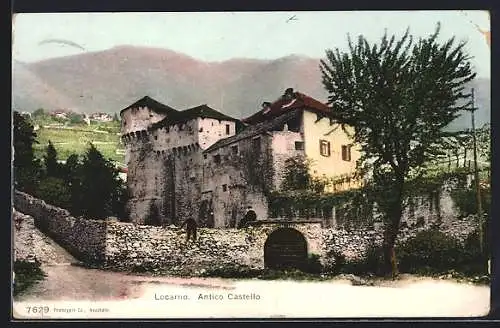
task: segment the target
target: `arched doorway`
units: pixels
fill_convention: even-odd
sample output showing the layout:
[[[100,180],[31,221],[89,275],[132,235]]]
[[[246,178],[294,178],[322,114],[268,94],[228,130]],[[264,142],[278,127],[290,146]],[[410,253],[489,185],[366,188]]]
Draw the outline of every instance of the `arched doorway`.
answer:
[[[293,268],[301,268],[307,259],[307,242],[303,235],[298,231],[292,228],[279,228],[271,233],[266,240],[264,247],[264,262],[266,267],[274,269]]]

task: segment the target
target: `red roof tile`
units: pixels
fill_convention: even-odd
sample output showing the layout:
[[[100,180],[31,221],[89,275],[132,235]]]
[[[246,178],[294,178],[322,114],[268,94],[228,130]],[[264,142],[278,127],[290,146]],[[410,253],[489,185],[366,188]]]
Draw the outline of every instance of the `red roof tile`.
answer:
[[[331,113],[330,108],[325,104],[313,98],[299,92],[293,92],[294,98],[291,100],[283,96],[268,107],[263,109],[249,117],[242,120],[244,123],[251,124],[255,124],[259,122],[273,118],[293,109],[302,108],[307,109],[327,115]]]

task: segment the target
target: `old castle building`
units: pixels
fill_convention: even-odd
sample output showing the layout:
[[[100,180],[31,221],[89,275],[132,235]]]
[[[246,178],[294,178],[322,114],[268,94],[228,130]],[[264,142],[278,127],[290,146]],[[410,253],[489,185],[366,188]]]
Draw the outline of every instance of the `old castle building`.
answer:
[[[122,141],[125,145],[128,171],[127,181],[130,197],[128,207],[130,222],[158,225],[177,223],[188,217],[196,218],[201,226],[214,227],[235,227],[244,214],[246,206],[252,206],[261,220],[268,217],[268,193],[280,189],[283,178],[283,169],[286,159],[300,154],[312,160],[311,175],[319,177],[332,177],[353,174],[359,153],[346,133],[330,116],[330,110],[325,104],[292,89],[287,89],[284,95],[272,103],[265,102],[261,110],[241,121],[221,113],[205,105],[180,111],[145,97],[121,111],[122,127]]]

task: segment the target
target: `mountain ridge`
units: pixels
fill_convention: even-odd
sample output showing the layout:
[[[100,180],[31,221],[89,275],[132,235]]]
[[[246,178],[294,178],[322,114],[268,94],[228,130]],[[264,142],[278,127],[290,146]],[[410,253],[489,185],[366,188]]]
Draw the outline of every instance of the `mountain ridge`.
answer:
[[[221,61],[203,61],[173,50],[155,47],[144,47],[128,45],[120,45],[110,49],[54,58],[29,63],[13,60],[13,109],[32,112],[38,108],[53,109],[63,107],[86,113],[97,112],[116,113],[146,95],[173,108],[184,109],[206,104],[228,115],[238,118],[246,117],[259,110],[262,102],[275,100],[287,88],[291,87],[322,102],[326,102],[328,95],[321,84],[320,59],[294,54],[275,59],[235,58]],[[477,116],[478,125],[489,122],[490,108],[490,79],[478,78],[471,85],[476,88],[476,98],[480,109]],[[462,117],[456,121],[460,125],[467,125],[466,119]]]

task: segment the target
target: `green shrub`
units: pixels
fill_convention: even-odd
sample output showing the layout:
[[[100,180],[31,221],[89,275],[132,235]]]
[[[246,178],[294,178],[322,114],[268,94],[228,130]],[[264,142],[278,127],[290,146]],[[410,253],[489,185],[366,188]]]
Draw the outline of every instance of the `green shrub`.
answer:
[[[16,260],[14,264],[14,274],[15,272],[14,289],[13,294],[15,296],[26,290],[37,282],[44,279],[46,275],[45,274],[40,267],[40,263],[36,261],[34,262]]]
[[[406,241],[402,246],[398,247],[396,253],[399,260],[399,269],[401,272],[414,273],[421,273],[428,274],[445,272],[449,270],[457,268],[464,256],[463,248],[457,240],[437,230],[426,230],[419,233],[414,237]]]
[[[323,279],[327,277],[326,275],[320,275],[318,274],[321,270],[318,256],[310,256],[310,265],[308,268],[310,272],[305,272],[305,269],[300,270],[295,268],[283,269],[271,269],[267,268],[263,269],[257,269],[239,265],[231,265],[227,264],[214,267],[203,272],[200,276],[207,277],[232,278],[243,279],[248,279],[255,278],[263,280],[278,280],[282,279],[305,280],[314,280]]]
[[[306,260],[303,267],[301,271],[306,272],[304,273],[318,274],[320,273],[324,270],[320,261],[320,256],[316,254],[310,254]]]
[[[358,275],[377,275],[381,273],[383,266],[383,255],[382,248],[378,246],[372,244],[367,247],[365,257],[355,260],[346,260],[343,257],[343,262],[341,266],[338,271],[338,273],[346,273]]]
[[[485,248],[482,254],[479,246],[479,233],[477,229],[468,236],[464,243],[463,254],[460,259],[458,270],[467,275],[487,274],[487,263],[489,256],[489,250],[488,243],[486,238]]]
[[[475,188],[466,188],[462,189],[456,189],[451,191],[451,196],[462,217],[477,213],[477,204]],[[481,188],[480,191],[481,198],[483,211],[490,214],[491,200],[491,190],[488,188]],[[473,186],[475,185],[473,180]]]
[[[49,204],[59,207],[67,209],[71,209],[71,197],[70,191],[63,179],[52,177],[47,177],[42,179],[35,192],[35,196],[43,200]]]
[[[332,267],[325,268],[325,270],[334,274],[338,274],[341,273],[346,262],[346,258],[345,258],[344,254],[343,254],[339,252],[335,251],[327,255],[334,258],[334,262]]]
[[[217,266],[203,272],[200,276],[209,277],[232,278],[253,278],[259,276],[261,272],[260,270],[253,269],[249,267],[240,265],[228,265],[227,264],[223,265]]]

